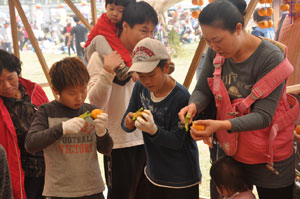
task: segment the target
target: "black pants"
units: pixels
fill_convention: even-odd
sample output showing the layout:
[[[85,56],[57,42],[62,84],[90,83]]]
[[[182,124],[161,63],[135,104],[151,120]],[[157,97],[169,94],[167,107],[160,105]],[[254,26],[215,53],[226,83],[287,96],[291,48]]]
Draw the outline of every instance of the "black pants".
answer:
[[[259,187],[258,186],[256,187],[258,192],[259,198],[260,199],[293,199],[294,184],[292,185],[287,187],[281,188],[271,189]]]
[[[42,195],[44,184],[44,177],[25,177],[25,181],[24,182],[25,186],[25,190],[27,198],[28,199],[41,199],[43,198]]]
[[[103,194],[101,191],[101,193],[88,196],[78,197],[73,198],[67,197],[68,198],[64,197],[45,197],[45,199],[105,199]]]
[[[108,186],[108,192],[107,199],[146,199],[146,178],[144,174],[144,169],[146,162],[145,152],[144,145],[139,145],[139,146],[117,149],[113,149],[110,156],[104,156],[104,162],[106,183]]]
[[[199,185],[197,185],[190,187],[181,189],[177,189],[161,187],[153,185],[151,182],[147,181],[147,195],[146,199],[199,199]]]

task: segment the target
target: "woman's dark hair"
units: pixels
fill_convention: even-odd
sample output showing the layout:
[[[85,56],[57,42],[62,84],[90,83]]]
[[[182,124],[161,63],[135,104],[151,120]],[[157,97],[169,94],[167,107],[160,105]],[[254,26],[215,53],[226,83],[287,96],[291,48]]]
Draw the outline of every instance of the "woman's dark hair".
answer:
[[[90,77],[86,67],[82,61],[79,58],[75,57],[67,57],[62,60],[57,62],[53,64],[49,72],[50,77],[51,79],[51,83],[55,89],[59,92],[62,92],[65,88],[70,86],[71,87],[83,86],[89,82]]]
[[[0,73],[1,75],[4,68],[10,72],[15,72],[19,75],[21,72],[21,68],[22,62],[14,55],[4,50],[0,49]]]
[[[146,2],[142,1],[141,1],[134,4],[129,4],[125,9],[123,13],[122,21],[121,25],[124,22],[128,23],[131,28],[133,28],[134,25],[139,24],[143,24],[146,22],[151,22],[156,26],[158,23],[158,19],[157,14],[153,7]]]
[[[130,3],[136,3],[136,0],[106,0],[105,3],[105,7],[109,4],[114,4],[119,6],[128,7],[126,6]]]
[[[253,14],[253,19],[255,22],[266,21],[271,20],[271,16],[261,16],[258,14],[258,10],[261,8],[257,8],[257,10],[256,8]]]
[[[224,187],[225,189],[234,193],[247,191],[252,189],[253,185],[248,182],[245,172],[239,163],[231,157],[229,156],[223,156],[213,163],[210,170],[210,175],[213,182],[218,188]]]
[[[202,25],[206,25],[227,30],[231,32],[235,32],[237,23],[241,23],[244,28],[244,20],[245,10],[247,6],[246,2],[243,0],[216,0],[206,6],[201,12],[198,19],[201,26]]]

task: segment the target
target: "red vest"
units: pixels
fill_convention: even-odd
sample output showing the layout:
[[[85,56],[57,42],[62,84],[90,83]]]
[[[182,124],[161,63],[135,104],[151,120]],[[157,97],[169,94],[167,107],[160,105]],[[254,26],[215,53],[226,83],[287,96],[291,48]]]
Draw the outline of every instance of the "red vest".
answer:
[[[11,179],[13,191],[13,199],[25,199],[26,197],[24,183],[24,175],[21,163],[20,151],[18,146],[17,137],[14,126],[7,109],[3,102],[2,98],[0,98],[0,143],[4,148],[6,150]],[[38,85],[28,80],[19,77],[19,81],[24,87],[33,104],[39,106],[50,101],[48,99],[42,88]]]
[[[293,152],[293,133],[295,122],[299,114],[299,105],[297,100],[292,96],[286,93],[286,89],[284,88],[274,115],[271,125],[263,129],[238,133],[228,133],[226,130],[218,131],[216,133],[217,138],[225,153],[232,156],[238,161],[248,164],[253,164],[268,163],[267,168],[271,170],[276,174],[279,174],[273,167],[273,161],[277,162],[285,159],[291,156]],[[227,90],[221,78],[221,68],[226,58],[216,55],[214,61],[215,69],[213,78],[208,78],[208,84],[214,95],[217,108],[217,120],[224,120],[245,115],[251,112],[250,106],[258,99],[262,99],[266,97],[276,88],[286,80],[293,71],[293,67],[286,58],[276,67],[270,72],[258,81],[253,87],[250,94],[245,98],[230,100]]]

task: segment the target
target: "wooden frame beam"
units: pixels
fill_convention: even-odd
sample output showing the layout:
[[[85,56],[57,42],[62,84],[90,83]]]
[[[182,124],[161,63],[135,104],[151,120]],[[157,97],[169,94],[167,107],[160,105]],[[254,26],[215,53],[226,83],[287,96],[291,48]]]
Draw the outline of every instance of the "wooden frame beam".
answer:
[[[17,10],[25,28],[27,32],[32,45],[33,45],[34,48],[39,61],[42,67],[43,71],[45,75],[49,85],[51,85],[51,82],[49,74],[49,69],[46,62],[38,43],[33,32],[31,27],[19,1],[20,0],[13,0],[15,6]],[[51,87],[52,92],[55,98],[57,98],[56,94],[54,92]]]
[[[90,31],[92,30],[92,26],[89,23],[81,13],[71,1],[72,0],[64,0],[67,5],[68,3],[68,5],[75,14],[80,20],[88,29]]]
[[[11,30],[13,43],[14,55],[20,59],[20,54],[19,50],[18,37],[17,27],[16,20],[15,7],[13,1],[9,1],[9,6],[10,18]]]
[[[93,26],[95,26],[97,22],[97,11],[96,4],[96,0],[91,0],[91,10],[92,16]]]

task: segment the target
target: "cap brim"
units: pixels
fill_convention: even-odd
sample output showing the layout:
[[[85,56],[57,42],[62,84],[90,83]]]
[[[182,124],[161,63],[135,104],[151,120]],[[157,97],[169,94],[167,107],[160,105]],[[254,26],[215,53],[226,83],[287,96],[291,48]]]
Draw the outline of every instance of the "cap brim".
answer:
[[[139,62],[133,63],[128,72],[133,72],[148,73],[152,72],[156,67],[160,61],[159,59],[158,61],[144,62]]]

